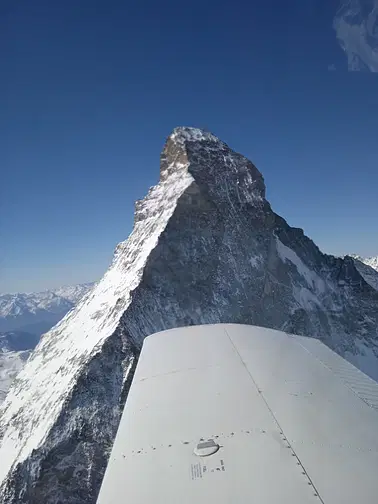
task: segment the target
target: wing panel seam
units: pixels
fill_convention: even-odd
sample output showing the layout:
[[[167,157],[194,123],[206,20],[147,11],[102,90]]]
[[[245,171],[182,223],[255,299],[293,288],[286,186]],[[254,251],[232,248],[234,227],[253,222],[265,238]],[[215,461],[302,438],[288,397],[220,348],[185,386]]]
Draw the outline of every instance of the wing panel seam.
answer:
[[[262,399],[274,421],[277,427],[282,438],[287,444],[287,448],[290,448],[291,452],[295,456],[297,461],[297,465],[302,469],[302,473],[306,476],[314,491],[314,495],[316,495],[319,499],[322,504],[326,504],[325,503],[313,481],[293,447],[284,432],[284,431],[274,413],[270,407],[262,391],[259,387],[252,375],[236,346],[234,342],[225,327],[224,330],[232,345],[243,366],[246,370],[254,386]]]

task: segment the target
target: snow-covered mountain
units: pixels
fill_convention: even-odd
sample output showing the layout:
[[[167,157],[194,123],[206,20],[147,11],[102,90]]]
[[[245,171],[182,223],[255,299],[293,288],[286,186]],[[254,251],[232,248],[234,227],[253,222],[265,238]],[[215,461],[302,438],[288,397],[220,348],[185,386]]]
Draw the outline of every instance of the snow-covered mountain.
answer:
[[[358,270],[367,283],[371,285],[372,287],[378,291],[378,256],[376,257],[364,258],[360,256],[356,255],[350,255],[354,258],[355,265]]]
[[[0,501],[5,504],[26,503],[94,503],[96,498],[143,339],[149,334],[168,328],[196,324],[226,322],[253,324],[321,338],[328,345],[372,376],[378,379],[378,292],[362,277],[352,257],[338,258],[323,254],[301,229],[290,227],[285,220],[274,212],[265,197],[265,185],[262,175],[253,164],[210,133],[191,128],[176,128],[168,139],[162,152],[159,184],[150,189],[145,199],[136,203],[134,228],[127,241],[120,243],[116,249],[112,265],[99,283],[60,323],[44,336],[15,380],[2,406],[0,460]]]
[[[47,331],[63,318],[70,309],[92,288],[94,284],[82,284],[74,286],[61,287],[53,291],[34,293],[0,294],[0,331],[7,331],[0,334],[0,404],[4,399],[12,381],[22,368],[30,354],[37,344],[41,334]]]
[[[357,260],[378,271],[378,256],[374,257],[365,258],[358,255],[353,254],[350,256]]]
[[[39,335],[47,331],[61,319],[79,300],[85,294],[92,288],[94,284],[82,284],[74,286],[62,287],[55,290],[47,290],[42,292],[32,293],[0,294],[0,331],[24,331]]]

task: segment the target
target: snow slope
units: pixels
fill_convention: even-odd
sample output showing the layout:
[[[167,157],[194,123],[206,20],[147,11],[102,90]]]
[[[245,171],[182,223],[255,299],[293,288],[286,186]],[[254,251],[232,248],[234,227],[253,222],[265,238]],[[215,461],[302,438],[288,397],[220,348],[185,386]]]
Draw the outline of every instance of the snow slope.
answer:
[[[147,197],[137,213],[134,229],[127,242],[119,244],[115,252],[114,260],[109,270],[88,296],[43,338],[28,362],[27,368],[20,373],[4,406],[1,422],[10,428],[2,440],[1,450],[2,462],[0,469],[0,481],[4,478],[13,465],[21,463],[35,450],[42,446],[48,432],[53,427],[61,412],[62,405],[71,395],[76,384],[78,372],[99,352],[106,339],[116,330],[120,317],[131,301],[131,293],[137,286],[143,272],[143,268],[150,252],[156,246],[158,239],[175,208],[177,200],[194,179],[185,171],[186,165],[178,163],[175,171],[168,180],[150,189]],[[22,435],[20,439],[20,425],[14,424],[12,419],[16,413],[23,415]],[[134,360],[129,358],[125,366],[124,383]],[[28,404],[28,413],[24,409],[23,404]],[[54,357],[46,359],[46,354]],[[116,424],[113,430],[115,434]]]
[[[225,322],[242,323],[282,329],[288,332],[318,337],[339,353],[355,361],[361,369],[378,378],[378,294],[358,271],[352,258],[340,258],[324,255],[300,229],[292,228],[272,210],[265,197],[265,185],[262,175],[253,164],[210,133],[192,128],[177,128],[167,140],[161,156],[160,180],[136,206],[134,228],[128,239],[116,248],[113,263],[103,278],[62,321],[43,337],[23,369],[14,381],[1,409],[0,482],[0,501],[6,504],[64,502],[68,504],[94,503],[130,384],[141,344],[147,335],[164,329],[195,324]]]

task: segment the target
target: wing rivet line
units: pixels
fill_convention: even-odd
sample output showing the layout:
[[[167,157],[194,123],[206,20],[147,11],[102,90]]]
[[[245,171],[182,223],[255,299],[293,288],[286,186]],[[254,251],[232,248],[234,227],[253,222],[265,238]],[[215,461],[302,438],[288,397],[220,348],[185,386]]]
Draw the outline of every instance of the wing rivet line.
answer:
[[[277,419],[274,413],[268,403],[262,391],[254,379],[251,373],[226,329],[225,328],[225,332],[229,339],[235,351],[250,377],[257,391],[261,394],[261,398],[264,402],[273,419],[282,438],[286,443],[286,447],[291,449],[293,456],[295,456],[297,460],[297,464],[301,467],[302,471],[302,475],[306,477],[308,485],[311,486],[314,492],[313,495],[319,498],[322,504],[324,503],[306,470],[297,455],[284,433],[282,428]]]

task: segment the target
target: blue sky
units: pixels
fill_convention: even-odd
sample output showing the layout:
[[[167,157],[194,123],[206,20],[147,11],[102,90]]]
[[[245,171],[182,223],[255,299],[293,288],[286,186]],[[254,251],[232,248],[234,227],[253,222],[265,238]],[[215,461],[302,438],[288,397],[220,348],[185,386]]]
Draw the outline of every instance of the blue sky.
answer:
[[[159,177],[159,155],[166,137],[176,125],[206,127],[238,151],[249,157],[265,176],[270,204],[292,225],[302,227],[324,252],[378,255],[378,171],[377,167],[378,83],[377,74],[347,71],[347,60],[336,39],[332,24],[339,2],[316,0],[278,1],[161,1],[69,0],[65,2],[6,0],[0,6],[1,82],[2,113],[0,117],[0,135],[5,144],[0,153],[2,172],[0,191],[0,292],[34,290],[99,279],[110,262],[115,245],[131,232],[135,199],[142,198]]]

